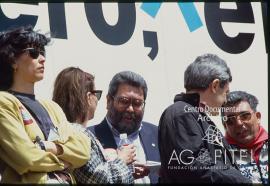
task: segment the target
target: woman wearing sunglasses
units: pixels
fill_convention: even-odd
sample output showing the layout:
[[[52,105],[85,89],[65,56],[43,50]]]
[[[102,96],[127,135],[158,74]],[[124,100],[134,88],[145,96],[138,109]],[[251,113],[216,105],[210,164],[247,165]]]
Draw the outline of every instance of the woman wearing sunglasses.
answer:
[[[70,170],[82,166],[89,158],[89,141],[86,135],[82,133],[75,134],[73,129],[68,123],[62,110],[55,102],[47,100],[37,100],[35,97],[35,84],[44,78],[45,52],[45,47],[51,39],[42,34],[35,32],[31,26],[27,27],[22,27],[0,33],[0,133],[0,173],[2,176],[1,183],[71,183],[73,179],[66,168]]]
[[[126,165],[132,162],[135,155],[134,145],[130,145],[118,152],[118,155],[113,152],[111,148],[110,152],[116,157],[106,156],[107,150],[104,150],[102,146],[92,133],[86,129],[88,121],[93,118],[96,109],[97,103],[101,96],[102,92],[101,90],[95,90],[94,76],[78,68],[70,67],[61,71],[56,78],[54,86],[53,99],[56,102],[62,107],[68,119],[77,129],[85,132],[88,136],[91,143],[91,152],[89,161],[82,167],[74,170],[74,175],[77,183],[90,184],[126,183],[127,184],[133,183],[133,177]]]

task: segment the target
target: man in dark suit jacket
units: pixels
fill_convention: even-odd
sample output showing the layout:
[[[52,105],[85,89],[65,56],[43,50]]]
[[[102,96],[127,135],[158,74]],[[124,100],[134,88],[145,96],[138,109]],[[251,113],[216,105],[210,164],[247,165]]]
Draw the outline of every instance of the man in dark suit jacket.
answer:
[[[130,71],[122,71],[124,72],[117,73],[110,82],[107,98],[107,114],[104,120],[98,125],[90,127],[90,129],[95,135],[105,149],[110,148],[117,149],[119,146],[119,135],[122,133],[127,133],[129,139],[136,147],[136,155],[135,159],[140,163],[144,163],[147,161],[160,161],[158,146],[158,131],[157,126],[143,121],[142,120],[144,112],[145,101],[147,94],[147,86],[145,80],[140,75]],[[145,174],[143,178],[135,180],[135,183],[158,183],[158,177],[157,173],[151,173],[148,175],[149,170],[144,172]],[[148,169],[143,166],[139,168]]]

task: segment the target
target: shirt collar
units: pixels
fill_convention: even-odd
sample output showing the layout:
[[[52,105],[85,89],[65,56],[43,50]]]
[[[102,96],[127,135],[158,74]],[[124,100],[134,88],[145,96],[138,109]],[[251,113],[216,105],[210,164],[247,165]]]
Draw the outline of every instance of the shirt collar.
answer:
[[[181,101],[182,101],[186,102],[195,107],[198,107],[200,102],[200,95],[197,93],[179,93],[181,94],[177,94],[174,99],[174,102]]]
[[[33,94],[24,93],[11,90],[9,90],[7,91],[17,97],[24,98],[26,97],[30,99],[35,101],[35,95]]]

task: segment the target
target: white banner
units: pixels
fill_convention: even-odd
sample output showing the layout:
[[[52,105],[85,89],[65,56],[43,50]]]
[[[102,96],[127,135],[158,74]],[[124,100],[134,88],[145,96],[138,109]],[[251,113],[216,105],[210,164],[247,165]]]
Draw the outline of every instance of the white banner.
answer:
[[[106,95],[109,83],[114,74],[123,70],[130,70],[141,74],[147,82],[149,90],[147,98],[144,119],[157,125],[162,112],[173,102],[174,97],[177,93],[184,92],[184,72],[187,66],[198,56],[205,53],[214,53],[226,61],[231,69],[233,80],[230,86],[230,90],[243,90],[255,95],[259,101],[258,109],[262,114],[262,124],[267,131],[268,105],[267,58],[263,19],[265,18],[262,6],[260,2],[244,3],[236,3],[232,2],[226,3],[172,3],[119,3],[86,4],[82,3],[45,3],[27,4],[1,3],[0,14],[0,29],[2,30],[18,25],[32,24],[36,30],[40,29],[42,33],[51,32],[52,38],[52,44],[46,48],[47,52],[45,70],[45,79],[36,85],[36,96],[42,98],[51,98],[54,80],[59,72],[66,67],[75,66],[95,75],[96,88],[104,90],[96,111],[94,119],[89,122],[90,125],[99,123],[106,114]],[[220,123],[219,128],[223,129]]]

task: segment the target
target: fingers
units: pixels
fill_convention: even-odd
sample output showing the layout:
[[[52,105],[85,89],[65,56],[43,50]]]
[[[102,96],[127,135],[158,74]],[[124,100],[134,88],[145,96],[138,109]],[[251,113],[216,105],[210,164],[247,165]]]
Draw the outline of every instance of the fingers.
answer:
[[[129,155],[129,162],[132,163],[135,161],[136,154],[135,151],[134,152],[130,152]]]
[[[70,167],[72,165],[68,162],[60,159],[59,161],[63,163],[64,165],[64,167],[65,169]]]
[[[150,169],[146,167],[145,166],[144,173],[145,175],[149,175],[150,171]]]
[[[149,169],[144,166],[141,164],[139,164],[143,166],[136,167],[136,165],[134,168],[135,172],[133,173],[133,177],[136,179],[143,178],[145,176],[149,175],[150,171]]]
[[[126,145],[128,146],[124,146],[119,150],[117,150],[118,154],[118,157],[123,160],[124,160],[127,165],[133,163],[135,160],[136,154],[136,150],[134,145]]]
[[[128,154],[129,157],[133,159],[135,158],[136,154],[136,150],[134,145],[130,145],[126,146],[122,147],[123,148],[119,151],[123,151],[121,152]]]

